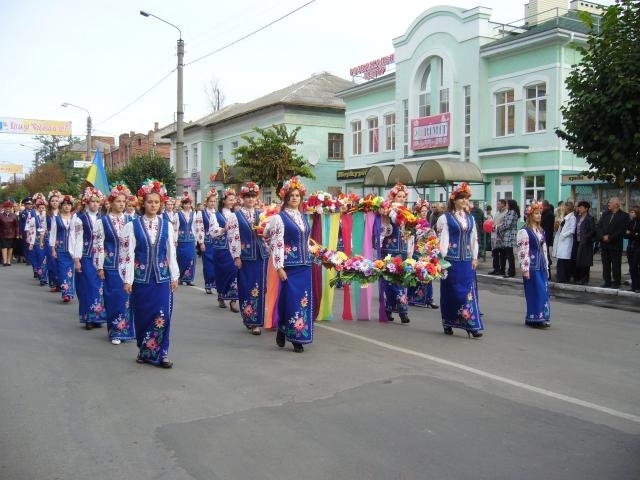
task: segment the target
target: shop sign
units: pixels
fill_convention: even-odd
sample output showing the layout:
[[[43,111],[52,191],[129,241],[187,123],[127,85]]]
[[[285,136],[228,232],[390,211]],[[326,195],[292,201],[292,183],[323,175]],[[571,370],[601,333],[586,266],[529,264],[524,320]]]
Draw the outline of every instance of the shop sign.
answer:
[[[589,176],[580,174],[566,174],[562,176],[562,183],[565,184],[577,185],[584,184],[605,183],[606,182],[599,181]]]
[[[92,164],[92,162],[90,161],[76,160],[72,163],[74,164],[74,168],[89,168]]]
[[[367,80],[373,79],[384,74],[388,65],[394,63],[394,54],[389,55],[350,69],[350,75],[353,77],[358,75],[362,75]]]
[[[23,172],[23,165],[17,164],[0,164],[0,173],[7,174],[22,174]]]
[[[411,149],[415,151],[435,148],[448,147],[450,144],[450,113],[447,112],[433,116],[420,118],[411,120]]]
[[[338,170],[336,174],[337,180],[346,180],[361,179],[365,178],[369,168],[365,168],[357,169],[342,170]]]
[[[193,172],[191,176],[191,183],[192,189],[196,190],[200,188],[200,172]]]
[[[50,120],[45,120],[27,119],[8,117],[0,117],[0,133],[39,135],[46,135],[71,136],[71,122]]]

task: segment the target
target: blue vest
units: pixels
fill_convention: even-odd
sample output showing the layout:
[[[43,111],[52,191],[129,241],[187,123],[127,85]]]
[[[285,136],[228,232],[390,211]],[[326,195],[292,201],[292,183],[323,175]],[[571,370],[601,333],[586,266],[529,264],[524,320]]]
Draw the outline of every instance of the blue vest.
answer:
[[[192,225],[195,220],[196,212],[192,210],[190,220],[188,223],[182,211],[178,212],[179,227],[178,234],[178,242],[195,242],[195,237],[193,233]]]
[[[226,231],[222,236],[217,238],[213,238],[213,248],[217,249],[224,250],[228,249],[228,239]],[[220,227],[223,228],[226,226],[226,220],[224,216],[221,212],[216,212],[216,218]]]
[[[529,269],[538,271],[541,270],[547,270],[547,266],[544,257],[543,249],[545,244],[545,235],[542,231],[542,240],[539,240],[536,234],[529,228],[523,228],[527,232],[529,239]]]
[[[212,244],[213,242],[213,238],[209,234],[210,222],[210,218],[208,213],[206,209],[202,209],[202,216],[204,228],[205,235],[204,236],[204,243],[208,245]]]
[[[57,252],[68,253],[69,241],[69,228],[65,227],[65,226],[60,216],[55,216],[56,228],[56,241],[55,248]]]
[[[102,221],[104,233],[104,259],[103,268],[106,270],[118,270],[118,262],[120,251],[120,240],[117,233],[114,228],[109,215],[103,215],[100,220]],[[125,224],[128,223],[125,215]]]
[[[52,225],[52,221],[55,221],[56,216],[51,215],[47,215],[46,220],[46,225],[45,242],[48,247],[48,240],[50,236],[51,227]]]
[[[130,214],[126,214],[125,212],[125,220],[127,223],[132,221],[134,219],[139,217],[136,213]]]
[[[26,226],[28,221],[34,214],[34,210],[32,209],[25,209],[24,211],[20,213],[19,218],[19,223],[20,235],[23,239],[25,234],[24,234]]]
[[[91,220],[88,213],[84,212],[79,215],[79,217],[83,226],[83,243],[82,256],[86,258],[92,257],[93,253],[93,228]],[[102,217],[98,213],[97,218],[97,222]]]
[[[472,260],[471,243],[471,238],[472,232],[475,227],[475,220],[469,215],[467,215],[468,230],[464,231],[460,223],[452,213],[445,212],[448,227],[449,237],[449,244],[446,259],[450,261],[468,261]]]
[[[284,225],[284,266],[290,266],[311,265],[311,257],[308,251],[308,244],[311,231],[306,215],[302,216],[306,228],[303,233],[300,228],[285,210],[279,213]]]
[[[156,243],[152,245],[146,229],[140,217],[136,217],[132,222],[136,241],[134,256],[134,283],[144,284],[148,284],[153,270],[153,272],[156,283],[166,283],[170,281],[170,274],[167,250],[167,246],[169,235],[168,231],[170,227],[169,223],[166,219],[159,217],[160,226]]]
[[[258,237],[253,227],[259,225],[259,213],[254,210],[254,220],[252,225],[249,224],[242,212],[239,211],[234,213],[238,219],[241,247],[241,252],[240,256],[241,260],[260,260],[268,257],[267,248],[264,241]]]
[[[382,251],[385,255],[388,254],[407,254],[407,242],[403,241],[401,229],[397,225],[393,224],[393,230],[391,235],[384,238],[382,245]]]

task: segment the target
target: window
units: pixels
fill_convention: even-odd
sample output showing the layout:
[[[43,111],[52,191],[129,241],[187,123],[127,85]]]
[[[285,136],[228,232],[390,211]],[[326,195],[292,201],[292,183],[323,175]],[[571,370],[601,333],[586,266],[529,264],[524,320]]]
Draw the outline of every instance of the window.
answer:
[[[199,163],[198,150],[198,146],[196,143],[193,147],[193,158],[194,170],[198,171],[199,169]]]
[[[536,175],[534,176],[525,176],[524,178],[525,206],[527,206],[534,201],[540,201],[544,199],[545,175]]]
[[[404,99],[403,102],[403,158],[408,158],[409,150],[409,116],[408,99]]]
[[[352,141],[352,155],[360,155],[362,151],[362,140],[361,121],[351,121]]]
[[[343,153],[343,134],[333,133],[328,133],[328,159],[333,160],[341,160],[344,158]]]
[[[239,142],[238,141],[234,141],[232,142],[231,143],[231,154],[232,154],[234,159],[237,159],[239,154],[235,153],[235,151],[238,147],[239,146]]]
[[[431,102],[430,98],[431,80],[431,65],[428,65],[422,77],[420,84],[419,104],[419,108],[418,117],[426,117],[431,115]]]
[[[509,89],[495,94],[496,112],[496,136],[499,137],[514,134],[515,113],[514,89]]]
[[[219,161],[223,161],[224,159],[224,149],[223,145],[218,145],[218,159]]]
[[[537,132],[546,130],[546,116],[547,108],[546,85],[545,83],[538,84],[526,87],[526,132],[529,133]]]
[[[463,86],[464,98],[464,161],[470,161],[470,143],[471,137],[470,133],[471,121],[471,86]]]
[[[188,172],[189,170],[189,151],[187,147],[185,147],[184,150],[184,164],[183,168],[184,172]]]
[[[384,116],[385,131],[385,150],[390,151],[395,150],[395,128],[396,118],[395,113],[391,113]]]
[[[447,88],[441,88],[440,91],[440,108],[439,113],[442,113],[449,112],[449,89]]]
[[[378,118],[374,117],[367,119],[368,139],[368,153],[378,153],[379,149],[379,133]]]
[[[137,141],[138,142],[138,146],[141,146],[142,145],[141,138],[138,138]]]

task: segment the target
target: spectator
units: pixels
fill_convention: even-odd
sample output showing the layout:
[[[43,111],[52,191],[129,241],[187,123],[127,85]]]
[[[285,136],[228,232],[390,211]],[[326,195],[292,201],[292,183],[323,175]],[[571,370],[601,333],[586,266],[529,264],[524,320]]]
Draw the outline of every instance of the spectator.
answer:
[[[552,263],[551,254],[551,248],[553,247],[554,239],[553,240],[554,233],[555,217],[553,208],[547,200],[543,200],[542,203],[543,209],[542,214],[541,227],[545,233],[547,253],[549,272],[548,270],[549,277],[547,278],[551,279],[551,267]]]
[[[503,264],[504,251],[502,235],[498,231],[500,226],[507,211],[507,205],[506,200],[502,199],[498,201],[497,207],[498,209],[495,215],[493,232],[491,234],[491,243],[493,262],[493,271],[488,273],[492,275],[505,275]]]
[[[573,273],[571,270],[571,262],[574,243],[574,237],[576,230],[576,217],[573,213],[574,207],[573,202],[567,201],[564,206],[563,218],[555,240],[553,252],[557,260],[557,282],[562,283],[568,283],[572,277]]]
[[[486,242],[484,241],[483,226],[485,219],[484,211],[480,208],[479,201],[474,201],[473,206],[470,211],[471,216],[474,218],[478,235],[479,250],[484,259],[485,258]]]
[[[619,288],[621,284],[621,268],[623,245],[623,238],[628,227],[630,219],[628,214],[620,209],[620,202],[618,198],[612,197],[608,203],[608,211],[603,214],[597,225],[597,237],[600,242],[601,255],[603,266],[603,288]]]
[[[630,220],[626,235],[629,240],[629,247],[627,251],[629,255],[630,270],[631,278],[631,290],[637,293],[640,293],[640,207],[635,207],[630,210]]]
[[[576,233],[574,250],[576,251],[575,262],[574,278],[576,282],[582,285],[588,284],[590,272],[590,268],[593,264],[593,256],[594,254],[593,243],[596,237],[596,228],[595,219],[589,214],[590,204],[584,200],[578,203],[576,215]]]
[[[563,219],[564,215],[564,202],[559,200],[557,208],[554,210],[555,222],[554,227],[554,231],[558,231],[560,227],[560,224]]]
[[[501,224],[497,230],[499,235],[501,235],[504,254],[501,260],[500,270],[507,273],[502,275],[506,278],[511,278],[515,276],[515,266],[514,249],[516,246],[517,226],[520,215],[520,211],[516,201],[510,198],[507,202],[507,212],[502,220]],[[506,265],[508,261],[508,270],[506,271]]]
[[[434,203],[432,207],[432,213],[429,222],[434,228],[439,218],[444,212],[444,208],[442,204],[443,203]]]
[[[11,266],[13,251],[14,244],[18,242],[20,237],[19,232],[19,221],[17,216],[13,212],[13,203],[9,201],[6,201],[2,204],[3,210],[0,216],[0,246],[2,253],[3,266]]]

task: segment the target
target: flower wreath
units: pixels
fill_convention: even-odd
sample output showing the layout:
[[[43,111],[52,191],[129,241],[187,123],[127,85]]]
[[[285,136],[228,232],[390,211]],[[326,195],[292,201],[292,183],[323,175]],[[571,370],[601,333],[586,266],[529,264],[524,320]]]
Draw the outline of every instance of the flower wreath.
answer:
[[[217,190],[214,189],[216,188],[211,188],[207,193],[205,197],[205,203],[211,197],[215,197],[217,200],[218,194]]]
[[[407,187],[403,184],[399,182],[391,189],[391,190],[388,195],[387,199],[391,201],[393,201],[398,193],[403,191],[408,198],[409,192],[409,191]]]
[[[62,205],[66,203],[72,206],[73,207],[75,200],[72,195],[63,195],[61,199],[60,205]]]
[[[419,215],[423,207],[426,207],[428,210],[430,207],[430,203],[428,200],[424,199],[419,199],[415,204],[413,210],[416,215]]]
[[[110,203],[111,202],[121,195],[124,195],[127,200],[131,195],[131,191],[125,183],[121,182],[114,182],[110,187],[111,189],[107,199]]]
[[[193,203],[193,200],[191,196],[188,192],[184,191],[180,199],[180,203],[181,205],[185,203]]]
[[[468,184],[467,182],[462,182],[459,186],[455,188],[450,196],[450,200],[454,200],[465,196],[470,198],[472,194],[471,188]]]
[[[243,197],[250,194],[255,194],[253,195],[259,196],[260,192],[260,189],[258,185],[253,182],[248,182],[247,184],[242,186],[240,190],[240,196]]]
[[[538,202],[533,202],[526,208],[525,213],[527,217],[528,217],[537,211],[542,211],[543,207],[542,203]]]
[[[306,193],[306,188],[300,181],[297,176],[295,176],[285,182],[284,183],[279,192],[279,196],[283,201],[286,196],[290,190],[298,190],[301,196],[301,197],[305,197],[307,192]]]
[[[88,204],[93,197],[97,197],[101,204],[105,198],[103,193],[99,190],[94,187],[89,186],[85,189],[82,195],[81,200],[83,204]]]
[[[234,189],[230,187],[225,190],[224,191],[222,197],[224,199],[229,196],[231,195],[235,196],[237,194],[235,190],[236,189]]]
[[[60,191],[58,190],[53,190],[49,192],[47,196],[47,201],[49,201],[50,202],[53,197],[63,198],[62,197],[62,195]]]
[[[148,194],[152,193],[156,193],[160,195],[162,203],[167,200],[167,191],[165,186],[163,182],[153,179],[147,179],[139,189],[137,192],[139,203],[143,203],[144,197]]]

